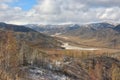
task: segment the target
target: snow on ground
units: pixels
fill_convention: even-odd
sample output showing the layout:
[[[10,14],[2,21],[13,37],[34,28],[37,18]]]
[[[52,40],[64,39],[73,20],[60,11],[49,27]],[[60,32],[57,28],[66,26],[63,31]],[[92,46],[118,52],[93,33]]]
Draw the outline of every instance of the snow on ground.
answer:
[[[72,50],[91,50],[89,51],[96,50],[100,50],[97,48],[85,48],[74,46],[73,46],[68,43],[62,43],[64,44],[60,47],[64,47],[65,49]]]
[[[70,80],[67,76],[57,73],[52,72],[52,71],[41,68],[34,67],[34,69],[30,68],[32,69],[29,69],[29,78],[33,80]]]
[[[62,33],[56,33],[50,36],[54,37],[58,36]]]

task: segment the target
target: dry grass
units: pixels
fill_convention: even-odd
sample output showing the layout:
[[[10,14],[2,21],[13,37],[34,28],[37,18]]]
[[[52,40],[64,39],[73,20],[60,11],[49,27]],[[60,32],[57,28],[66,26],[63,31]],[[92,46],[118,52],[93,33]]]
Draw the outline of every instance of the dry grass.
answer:
[[[91,47],[104,48],[111,48],[114,46],[110,46],[110,45],[109,41],[99,40],[93,38],[89,39],[84,39],[77,36],[76,37],[74,36],[75,37],[71,36],[66,36],[68,37],[64,36],[65,35],[63,35],[56,36],[57,38],[63,41],[71,43],[72,45],[76,45],[82,47],[80,46],[85,47]],[[119,49],[120,47],[119,45],[115,47]],[[65,38],[63,37],[67,37],[66,38],[65,40]]]
[[[52,60],[59,60],[63,59],[64,56],[76,58],[84,58],[82,57],[86,58],[90,56],[94,56],[105,55],[105,54],[109,55],[120,52],[119,50],[109,49],[105,49],[90,51],[85,51],[81,50],[83,51],[79,50],[63,50],[65,49],[61,50],[49,49],[45,50],[41,50],[44,52],[48,54],[49,56],[48,57]]]

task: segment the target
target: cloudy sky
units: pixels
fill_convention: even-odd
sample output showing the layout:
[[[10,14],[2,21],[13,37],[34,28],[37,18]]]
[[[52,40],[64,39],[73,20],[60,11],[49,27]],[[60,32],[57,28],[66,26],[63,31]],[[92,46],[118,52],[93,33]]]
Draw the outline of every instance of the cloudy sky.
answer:
[[[83,23],[94,22],[107,20],[120,21],[120,0],[0,0],[0,22],[5,22],[15,24],[55,24],[72,23]]]

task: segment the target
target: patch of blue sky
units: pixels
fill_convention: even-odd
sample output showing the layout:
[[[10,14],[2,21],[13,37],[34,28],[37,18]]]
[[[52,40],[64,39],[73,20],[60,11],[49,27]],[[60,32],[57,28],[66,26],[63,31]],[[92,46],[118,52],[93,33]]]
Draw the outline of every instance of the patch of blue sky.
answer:
[[[8,4],[12,7],[18,7],[22,8],[22,10],[26,11],[30,10],[33,6],[37,4],[37,0],[18,0],[13,2]]]

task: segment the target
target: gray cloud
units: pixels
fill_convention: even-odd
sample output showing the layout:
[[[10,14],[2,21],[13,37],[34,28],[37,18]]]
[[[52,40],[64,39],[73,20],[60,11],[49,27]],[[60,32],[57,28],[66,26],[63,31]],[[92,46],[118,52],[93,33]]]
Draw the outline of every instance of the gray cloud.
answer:
[[[118,0],[85,0],[38,0],[38,2],[31,10],[27,11],[23,11],[21,8],[17,7],[9,7],[9,5],[5,4],[6,3],[0,5],[0,21],[4,21],[6,22],[19,24],[26,23],[43,23],[50,24],[57,23],[55,24],[64,23],[81,23],[92,22],[104,20],[112,20],[119,21],[120,8],[119,3],[120,5],[120,1]],[[4,0],[0,0],[2,1]]]
[[[120,0],[91,0],[93,1],[89,0],[74,0],[75,2],[78,1],[76,2],[84,4],[90,7],[111,7],[120,6],[119,3],[120,5]]]

